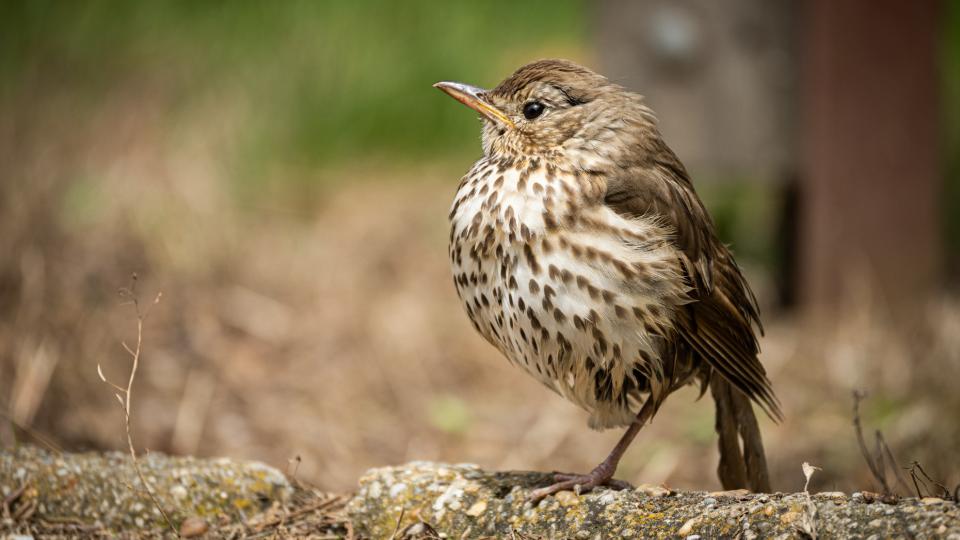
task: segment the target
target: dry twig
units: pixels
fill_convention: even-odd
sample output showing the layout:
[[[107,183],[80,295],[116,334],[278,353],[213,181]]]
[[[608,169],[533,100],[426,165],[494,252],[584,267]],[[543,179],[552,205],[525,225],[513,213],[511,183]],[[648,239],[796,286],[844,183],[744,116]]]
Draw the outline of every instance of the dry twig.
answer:
[[[390,540],[396,540],[398,534],[400,530],[401,524],[405,514],[405,508],[402,508],[395,527]]]
[[[286,473],[286,476],[295,482],[297,481],[296,476],[300,465],[302,461],[301,457],[298,453],[295,457],[288,459],[288,465]],[[290,470],[292,466],[292,474]]]
[[[814,466],[806,462],[802,462],[802,471],[805,478],[804,491],[806,502],[806,509],[804,513],[804,517],[799,526],[801,531],[808,537],[814,540],[818,537],[816,519],[817,509],[810,496],[809,491],[809,482],[816,471],[823,470],[819,467]]]
[[[863,433],[860,415],[860,402],[866,397],[863,392],[855,390],[853,394],[853,423],[859,447],[864,458],[872,474],[882,487],[884,497],[896,499],[897,495],[890,485],[887,478],[887,464],[894,471],[898,482],[905,484],[902,477],[899,473],[899,467],[890,449],[879,430],[875,431],[875,449],[872,455],[867,447]]]
[[[261,532],[268,528],[282,524],[285,520],[303,515],[310,512],[321,511],[336,505],[341,505],[345,503],[343,497],[331,497],[331,498],[310,504],[291,512],[285,512],[279,517],[271,519],[260,524],[255,528],[256,532]]]
[[[899,485],[905,489],[908,489],[907,484],[901,472],[902,469],[899,467],[898,462],[895,458],[889,446],[886,442],[881,431],[876,429],[875,436],[877,441],[878,453],[879,454],[881,448],[888,464],[889,464],[891,470],[893,470]]]
[[[131,433],[132,391],[142,351],[143,324],[151,306],[160,302],[162,293],[158,293],[149,307],[142,311],[136,291],[137,275],[133,273],[131,287],[119,289],[120,296],[128,299],[128,303],[134,306],[137,319],[137,338],[135,347],[131,348],[126,342],[120,342],[131,358],[131,367],[127,383],[125,387],[115,384],[106,378],[99,363],[97,367],[98,374],[102,381],[108,384],[116,390],[115,396],[120,404],[123,414],[127,444],[134,468],[146,492],[174,534],[179,538],[179,532],[160,502],[147,480],[139,464]]]
[[[918,498],[922,498],[926,496],[934,496],[949,500],[956,500],[956,494],[951,494],[949,489],[941,483],[933,479],[923,468],[918,461],[913,461],[908,469]],[[930,483],[940,491],[935,493],[930,487]],[[921,484],[923,488],[921,491]]]
[[[26,434],[36,443],[57,454],[62,454],[63,450],[59,445],[50,438],[29,426],[19,423],[9,414],[6,411],[0,410],[0,418],[9,423],[14,429],[14,435],[16,438],[16,431],[18,430]]]

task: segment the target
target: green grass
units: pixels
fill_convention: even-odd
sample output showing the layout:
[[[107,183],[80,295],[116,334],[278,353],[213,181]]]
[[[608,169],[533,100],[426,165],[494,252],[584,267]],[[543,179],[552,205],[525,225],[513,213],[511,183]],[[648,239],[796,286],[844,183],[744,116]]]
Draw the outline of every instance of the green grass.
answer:
[[[261,173],[280,163],[284,168],[311,169],[378,157],[420,159],[453,152],[476,151],[479,145],[476,118],[430,87],[440,79],[464,80],[481,85],[492,85],[532,55],[579,50],[583,39],[583,7],[578,0],[457,2],[365,0],[360,1],[220,2],[180,1],[146,2],[106,1],[62,2],[34,0],[0,6],[0,97],[14,95],[25,83],[66,84],[78,95],[95,101],[109,99],[117,84],[140,79],[162,86],[172,103],[170,122],[178,122],[177,112],[190,115],[197,102],[216,102],[220,96],[243,95],[252,114],[235,151],[238,171]]]
[[[68,95],[68,110],[80,124],[131,85],[155,90],[148,99],[161,99],[165,133],[177,137],[212,109],[241,106],[243,123],[234,129],[221,160],[237,192],[249,199],[279,190],[295,197],[339,180],[334,171],[357,164],[379,164],[373,171],[435,161],[465,161],[480,151],[476,116],[431,89],[431,83],[444,78],[491,86],[521,63],[541,56],[582,54],[587,40],[585,24],[590,6],[581,0],[452,2],[371,0],[255,2],[86,0],[80,1],[31,0],[0,3],[0,106],[18,107],[18,96],[55,91]],[[960,3],[946,2],[942,56],[944,123],[944,230],[954,269],[960,263],[960,152]],[[734,187],[718,209],[718,221],[726,233],[733,233],[743,206]],[[752,255],[762,254],[768,248],[739,241],[737,249]]]

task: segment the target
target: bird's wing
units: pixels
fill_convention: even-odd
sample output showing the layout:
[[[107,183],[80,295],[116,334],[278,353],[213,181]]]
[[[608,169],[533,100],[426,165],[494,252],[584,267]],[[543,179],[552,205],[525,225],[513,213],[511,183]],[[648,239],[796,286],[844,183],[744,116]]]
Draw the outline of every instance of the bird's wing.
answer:
[[[652,158],[637,163],[608,179],[605,204],[618,213],[629,217],[652,216],[672,228],[680,262],[688,277],[694,301],[679,309],[673,338],[681,340],[725,378],[761,406],[774,419],[782,418],[780,407],[764,368],[758,359],[759,347],[753,325],[762,333],[756,299],[728,249],[717,238],[712,220],[695,192],[686,170],[670,149],[660,142],[654,152],[643,152]]]

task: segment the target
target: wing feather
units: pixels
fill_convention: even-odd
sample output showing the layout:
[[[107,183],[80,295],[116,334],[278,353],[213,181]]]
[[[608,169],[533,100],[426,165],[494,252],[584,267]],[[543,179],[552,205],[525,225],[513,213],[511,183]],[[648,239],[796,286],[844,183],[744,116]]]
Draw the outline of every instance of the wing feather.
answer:
[[[695,354],[742,392],[758,403],[771,418],[778,420],[782,418],[780,407],[764,368],[758,359],[759,349],[756,332],[763,334],[756,299],[729,250],[717,238],[713,222],[694,189],[686,170],[669,148],[659,138],[642,153],[651,157],[625,168],[623,174],[608,179],[605,203],[617,213],[630,217],[655,216],[673,229],[677,255],[691,287],[694,301],[677,311],[673,337],[687,344]]]

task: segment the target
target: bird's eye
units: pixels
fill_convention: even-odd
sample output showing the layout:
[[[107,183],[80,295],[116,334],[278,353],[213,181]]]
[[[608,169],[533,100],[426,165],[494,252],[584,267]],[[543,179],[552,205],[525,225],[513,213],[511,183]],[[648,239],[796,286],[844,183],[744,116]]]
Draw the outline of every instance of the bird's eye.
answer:
[[[536,101],[526,103],[523,107],[523,115],[527,120],[531,120],[536,118],[540,116],[545,110],[545,106],[540,102]]]

